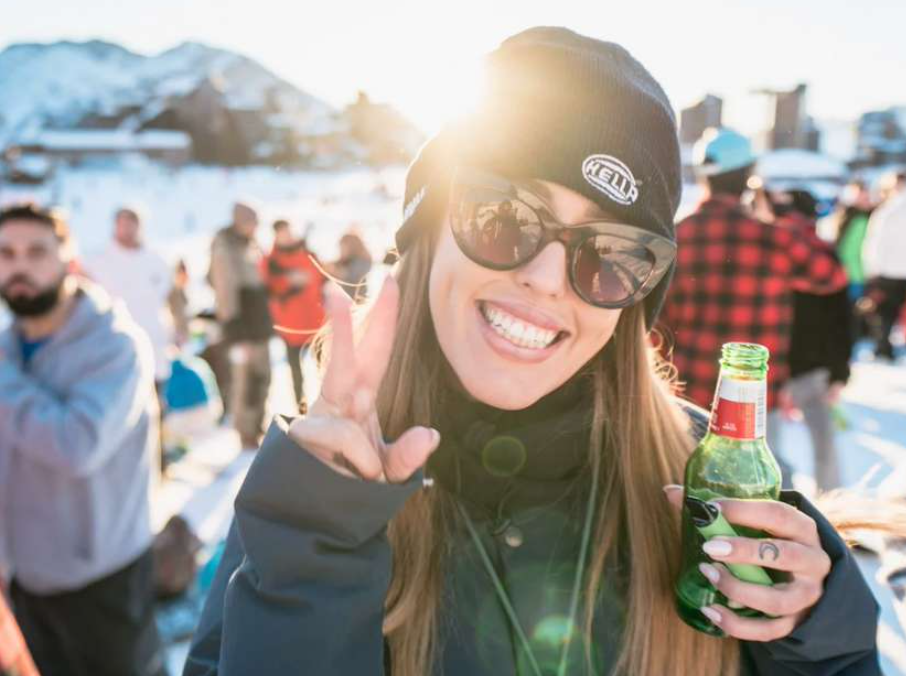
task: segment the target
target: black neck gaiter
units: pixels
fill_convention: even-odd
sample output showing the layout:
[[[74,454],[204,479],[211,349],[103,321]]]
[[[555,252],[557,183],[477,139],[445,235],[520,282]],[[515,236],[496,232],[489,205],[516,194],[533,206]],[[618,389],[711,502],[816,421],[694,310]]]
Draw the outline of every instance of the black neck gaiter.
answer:
[[[462,501],[477,517],[498,518],[523,509],[551,504],[567,497],[582,482],[577,480],[589,473],[589,439],[592,416],[592,388],[590,377],[579,375],[526,409],[518,411],[504,411],[481,403],[469,397],[458,388],[448,388],[436,425],[442,436],[440,445],[429,460],[428,472],[439,484]]]

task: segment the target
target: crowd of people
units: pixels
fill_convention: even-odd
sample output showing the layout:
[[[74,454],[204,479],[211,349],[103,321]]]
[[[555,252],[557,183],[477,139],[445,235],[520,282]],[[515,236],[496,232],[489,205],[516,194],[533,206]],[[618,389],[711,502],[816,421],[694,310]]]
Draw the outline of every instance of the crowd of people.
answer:
[[[227,419],[245,449],[258,449],[268,404],[271,362],[270,339],[276,332],[284,341],[296,399],[304,409],[302,357],[324,322],[323,295],[326,271],[286,219],[274,222],[273,248],[265,254],[256,240],[259,213],[253,204],[236,202],[232,222],[214,235],[208,278],[216,298],[213,310],[198,312],[189,296],[189,273],[184,260],[171,265],[148,243],[144,229],[147,216],[137,207],[122,207],[113,216],[113,238],[101,252],[80,260],[72,234],[60,212],[32,204],[16,204],[0,210],[0,292],[14,322],[0,334],[0,500],[0,586],[15,610],[16,634],[0,597],[0,624],[7,622],[0,640],[0,667],[20,630],[42,674],[165,674],[154,614],[156,587],[149,506],[153,487],[166,466],[165,430],[199,430],[198,417],[186,417],[185,408],[207,405],[212,395],[224,399]],[[344,234],[341,260],[326,268],[347,271],[356,286],[369,269],[358,261],[364,248],[358,233]],[[192,346],[194,322],[207,324],[208,345]],[[208,359],[216,381],[196,387],[205,377],[195,352]]]
[[[708,617],[739,643],[707,644],[667,612],[647,630],[642,620],[670,607],[667,595],[643,587],[670,571],[652,552],[674,541],[669,502],[653,506],[664,482],[680,480],[689,424],[702,423],[694,405],[708,409],[715,389],[722,343],[759,342],[772,353],[767,409],[769,444],[784,466],[783,418],[802,417],[811,434],[819,490],[842,485],[834,410],[846,385],[856,340],[871,339],[877,360],[897,357],[892,334],[906,307],[906,174],[898,174],[881,198],[864,182],[849,185],[833,215],[834,240],[818,237],[821,203],[806,182],[773,182],[757,175],[757,158],[748,139],[729,129],[710,130],[696,148],[695,167],[706,193],[695,212],[674,225],[681,186],[674,119],[659,84],[620,48],[558,29],[534,29],[505,43],[496,54],[499,85],[521,105],[491,106],[469,134],[494,129],[495,143],[474,143],[468,161],[485,172],[441,173],[458,138],[447,130],[426,147],[408,174],[406,218],[397,236],[401,271],[376,294],[366,286],[373,258],[356,230],[341,235],[339,260],[322,264],[292,221],[275,220],[269,252],[259,243],[260,206],[241,199],[211,242],[208,280],[215,300],[209,311],[194,306],[186,262],[169,263],[148,243],[143,210],[126,205],[114,214],[113,237],[105,250],[80,262],[64,218],[51,209],[25,203],[0,209],[0,294],[15,320],[0,333],[0,665],[16,649],[22,673],[158,676],[167,672],[154,618],[155,577],[149,501],[153,483],[165,468],[168,416],[207,397],[187,386],[197,356],[209,366],[225,418],[246,450],[262,450],[237,502],[237,517],[185,673],[280,673],[308,662],[321,673],[425,674],[432,659],[453,674],[471,674],[490,661],[494,673],[541,672],[535,657],[577,665],[582,641],[526,639],[518,617],[536,604],[574,625],[578,603],[534,597],[540,589],[579,589],[587,557],[592,575],[587,637],[594,637],[598,665],[649,674],[668,664],[707,662],[699,673],[793,674],[802,663],[825,663],[831,675],[854,663],[870,675],[877,658],[874,636],[841,636],[840,598],[873,630],[871,596],[833,527],[803,498],[783,514],[800,534],[776,526],[777,542],[801,556],[781,599],[750,594],[745,602],[777,617],[769,627],[737,618],[730,608],[708,608]],[[300,417],[272,426],[265,440],[274,338],[284,346]],[[302,362],[328,318],[334,331],[321,398],[308,407]],[[558,149],[540,144],[556,106],[550,87],[520,89],[535,78],[574,98]],[[646,358],[650,328],[679,378],[668,393]],[[603,182],[588,166],[627,167],[603,151],[620,153],[647,178]],[[610,586],[608,548],[619,543],[639,575]],[[360,341],[354,343],[349,304],[371,292],[377,299]],[[458,559],[448,572],[439,564],[446,538],[482,555],[480,563]],[[556,540],[559,559],[542,585],[533,573]],[[492,465],[505,437],[519,456],[510,468]],[[812,609],[839,642],[831,652],[807,616]],[[419,493],[425,464],[444,498]],[[627,104],[603,117],[598,105],[615,91]],[[442,578],[462,593],[446,607],[440,602]],[[492,557],[511,573],[511,592],[498,580]],[[769,529],[769,513],[751,514],[748,526]],[[486,598],[496,598],[508,615],[486,614]],[[445,530],[449,507],[466,530]],[[579,120],[623,133],[584,132]],[[328,279],[339,281],[352,299],[331,293]],[[204,345],[192,343],[197,324],[206,324]],[[542,451],[555,441],[564,452],[552,460]],[[654,513],[653,540],[641,533]],[[443,651],[435,639],[453,626]],[[303,634],[287,643],[287,627]],[[632,381],[632,398],[619,394]]]
[[[706,194],[694,213],[677,224],[678,254],[675,275],[662,318],[663,350],[677,368],[684,396],[702,407],[709,407],[719,373],[715,356],[723,343],[734,341],[754,342],[767,346],[772,356],[767,400],[769,445],[777,455],[788,483],[792,475],[784,460],[783,420],[800,417],[807,424],[814,452],[817,488],[828,491],[841,485],[834,409],[848,380],[854,345],[859,338],[871,338],[878,359],[893,360],[892,330],[906,308],[902,279],[906,248],[906,213],[903,209],[906,174],[892,174],[878,191],[883,195],[877,208],[869,187],[859,180],[846,187],[834,214],[821,215],[819,199],[809,181],[772,181],[757,175],[757,157],[747,138],[727,128],[709,131],[696,147],[696,167]],[[823,240],[817,233],[818,219],[824,215],[831,221],[834,240]]]

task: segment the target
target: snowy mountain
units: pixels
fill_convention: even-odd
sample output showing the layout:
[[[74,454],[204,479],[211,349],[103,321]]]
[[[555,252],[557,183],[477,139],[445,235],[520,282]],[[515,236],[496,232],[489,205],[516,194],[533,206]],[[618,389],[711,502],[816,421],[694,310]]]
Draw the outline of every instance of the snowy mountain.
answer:
[[[50,44],[15,44],[0,52],[0,153],[10,157],[38,154],[56,161],[77,163],[118,153],[114,148],[125,148],[174,163],[191,162],[226,165],[262,164],[328,167],[363,161],[378,164],[408,160],[421,144],[421,134],[391,107],[361,99],[343,111],[336,109],[277,76],[252,59],[234,52],[190,41],[154,56],[140,55],[113,43],[96,40],[82,43],[63,41]],[[66,142],[60,145],[61,131]]]
[[[333,112],[330,106],[277,77],[254,60],[233,52],[188,42],[152,57],[136,54],[116,44],[96,40],[83,43],[65,41],[49,44],[15,44],[0,52],[0,100],[4,101],[0,115],[0,138],[26,133],[36,128],[48,126],[73,127],[88,115],[109,116],[129,107],[143,111],[147,117],[168,99],[189,94],[207,80],[215,83],[230,107],[263,109],[269,103],[276,103],[281,112],[304,113],[307,118],[327,116]]]

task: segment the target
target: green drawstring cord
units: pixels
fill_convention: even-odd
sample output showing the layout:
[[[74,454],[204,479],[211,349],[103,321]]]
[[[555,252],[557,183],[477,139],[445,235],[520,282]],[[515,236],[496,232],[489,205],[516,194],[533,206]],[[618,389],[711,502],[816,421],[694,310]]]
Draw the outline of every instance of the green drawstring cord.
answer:
[[[483,545],[475,528],[465,509],[461,504],[457,503],[458,507],[464,518],[469,531],[479,553],[483,564],[491,579],[498,597],[510,622],[513,627],[522,646],[528,658],[536,676],[543,676],[527,638],[499,577],[496,572],[487,552]]]
[[[594,468],[582,536],[576,572],[571,597],[567,635],[564,641],[557,676],[565,676],[568,663],[568,655],[578,608],[580,593],[591,536],[599,478],[597,468]],[[457,502],[457,506],[463,517],[472,539],[479,553],[482,563],[490,577],[499,600],[510,622],[536,676],[543,676],[542,672],[523,628],[518,618],[515,610],[472,521],[463,505]]]
[[[580,551],[577,563],[577,570],[572,593],[569,620],[569,631],[566,638],[557,675],[566,676],[567,658],[573,635],[573,628],[578,610],[579,599],[590,542],[593,525],[599,478],[598,463],[594,463],[592,481],[583,529]]]

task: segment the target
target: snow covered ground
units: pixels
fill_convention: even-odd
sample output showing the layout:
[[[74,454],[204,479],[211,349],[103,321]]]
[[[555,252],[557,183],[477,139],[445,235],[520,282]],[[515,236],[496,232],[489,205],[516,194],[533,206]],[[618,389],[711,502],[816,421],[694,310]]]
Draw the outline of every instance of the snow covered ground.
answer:
[[[901,356],[897,364],[873,361],[869,344],[862,343],[857,347],[851,380],[843,395],[842,411],[849,427],[837,435],[844,487],[853,488],[883,498],[906,498],[906,357]],[[901,601],[898,609],[890,589],[878,575],[882,563],[876,555],[860,553],[858,557],[863,572],[881,606],[881,616],[878,635],[883,671],[888,676],[906,676],[906,608]],[[801,423],[785,422],[783,432],[783,450],[795,469],[794,482],[796,488],[807,494],[814,492],[814,476],[810,442],[805,426]]]

